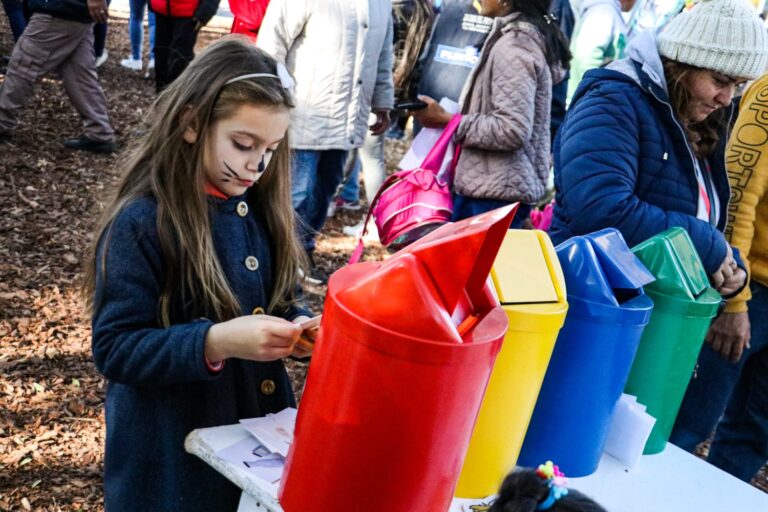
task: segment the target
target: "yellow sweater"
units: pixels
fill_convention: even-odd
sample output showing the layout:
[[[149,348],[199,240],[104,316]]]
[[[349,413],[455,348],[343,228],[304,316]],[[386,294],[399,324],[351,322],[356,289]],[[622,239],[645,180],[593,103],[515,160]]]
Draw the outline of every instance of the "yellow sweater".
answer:
[[[768,197],[765,193],[768,188],[768,74],[765,74],[753,83],[746,91],[741,101],[738,118],[727,147],[726,163],[731,187],[731,198],[728,210],[728,226],[725,232],[726,237],[734,247],[737,247],[750,272],[750,278],[768,287]],[[740,312],[747,311],[747,301],[752,297],[748,287],[737,296],[729,300],[726,308],[726,312]]]

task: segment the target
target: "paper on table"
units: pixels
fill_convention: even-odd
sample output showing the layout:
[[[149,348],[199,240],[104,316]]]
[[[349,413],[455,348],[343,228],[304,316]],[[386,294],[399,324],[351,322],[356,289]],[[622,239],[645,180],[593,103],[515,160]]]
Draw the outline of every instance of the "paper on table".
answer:
[[[656,419],[646,412],[646,406],[638,403],[636,397],[623,393],[616,406],[611,426],[606,439],[604,451],[630,468],[635,466],[639,460],[655,423]]]
[[[418,168],[422,163],[442,133],[442,129],[434,128],[423,128],[414,138],[408,151],[399,163],[399,168],[408,170]],[[449,113],[454,114],[459,111],[459,104],[452,100],[444,97],[440,100],[439,104]],[[437,176],[441,177],[448,167],[454,154],[453,144],[450,145]]]
[[[236,465],[242,469],[248,471],[257,477],[268,482],[275,483],[280,480],[285,463],[285,459],[279,454],[272,453],[261,443],[256,439],[252,437],[248,437],[240,441],[218,451],[216,455],[221,458]]]
[[[297,411],[295,408],[287,408],[276,414],[269,414],[265,417],[244,419],[240,420],[241,425],[245,428],[271,452],[276,453],[285,458],[292,443]]]

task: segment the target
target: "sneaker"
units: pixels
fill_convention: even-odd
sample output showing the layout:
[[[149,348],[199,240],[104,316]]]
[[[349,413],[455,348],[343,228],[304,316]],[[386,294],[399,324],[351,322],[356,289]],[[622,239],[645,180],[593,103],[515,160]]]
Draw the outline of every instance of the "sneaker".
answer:
[[[359,238],[362,232],[363,228],[363,221],[357,224],[352,226],[344,226],[342,230],[343,234],[353,237],[357,239]],[[365,242],[379,242],[380,240],[378,234],[377,228],[374,222],[370,221],[368,226],[368,230],[364,238]]]
[[[336,201],[331,201],[331,202],[328,207],[327,212],[327,217],[330,218],[334,216],[337,207],[336,205]]]
[[[108,50],[104,49],[102,54],[96,57],[96,68],[100,67],[105,63],[108,58]]]
[[[300,277],[307,283],[315,285],[321,285],[327,283],[328,277],[325,272],[320,269],[316,264],[311,254],[309,256],[310,267],[308,273],[306,274],[302,271],[300,271]]]
[[[148,71],[154,69],[155,65],[155,60],[154,58],[150,58],[147,68]]]
[[[142,59],[134,59],[131,57],[120,60],[120,66],[135,71],[140,71],[142,68]]]
[[[340,197],[336,201],[336,208],[339,208],[351,211],[357,211],[361,209],[361,205],[359,201],[347,201]]]
[[[78,137],[80,138],[67,139],[63,141],[63,145],[69,149],[87,151],[97,153],[112,153],[116,150],[116,146],[115,142],[110,142],[98,141],[84,136]]]

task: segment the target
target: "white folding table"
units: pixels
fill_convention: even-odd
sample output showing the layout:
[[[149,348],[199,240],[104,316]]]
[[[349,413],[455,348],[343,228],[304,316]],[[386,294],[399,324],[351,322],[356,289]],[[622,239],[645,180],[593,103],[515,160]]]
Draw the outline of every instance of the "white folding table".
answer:
[[[768,512],[768,495],[673,445],[668,444],[661,454],[643,456],[636,467],[629,469],[610,456],[604,454],[596,473],[583,478],[569,478],[569,487],[577,489],[594,498],[610,512]],[[185,443],[186,450],[202,459],[243,490],[238,512],[283,512],[276,497],[278,486],[255,477],[244,469],[217,456],[218,451],[251,435],[238,424],[196,430],[189,434]],[[455,499],[449,512],[463,512],[462,505],[478,501]]]

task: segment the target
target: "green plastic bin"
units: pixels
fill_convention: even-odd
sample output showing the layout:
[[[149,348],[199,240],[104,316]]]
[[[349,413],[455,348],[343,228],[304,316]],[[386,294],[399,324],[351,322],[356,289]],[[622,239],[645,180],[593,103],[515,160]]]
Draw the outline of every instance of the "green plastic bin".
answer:
[[[635,254],[655,277],[656,281],[645,286],[646,293],[654,301],[654,308],[649,322],[644,331],[625,389],[625,393],[637,396],[638,402],[647,406],[647,412],[657,419],[644,450],[645,454],[659,453],[664,450],[694,368],[707,331],[721,301],[721,295],[709,285],[708,278],[698,255],[686,231],[677,227],[655,236],[633,248]]]

